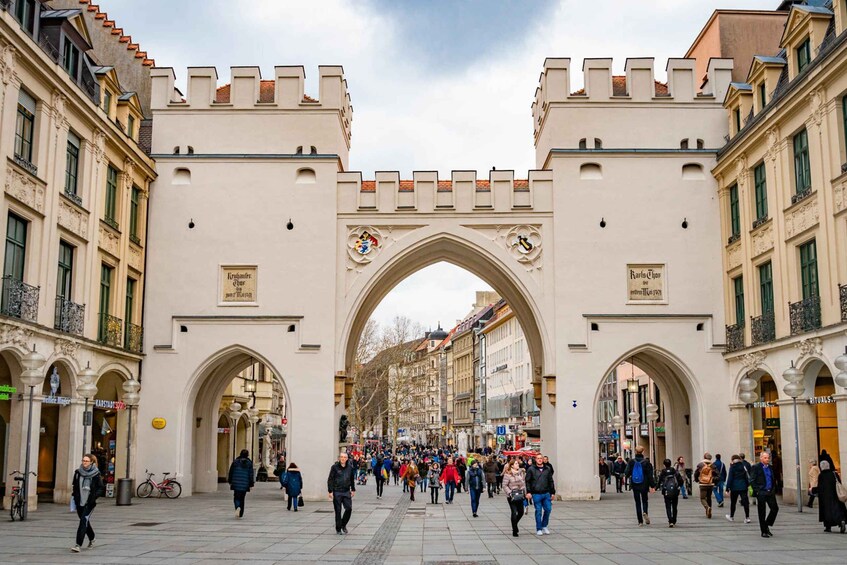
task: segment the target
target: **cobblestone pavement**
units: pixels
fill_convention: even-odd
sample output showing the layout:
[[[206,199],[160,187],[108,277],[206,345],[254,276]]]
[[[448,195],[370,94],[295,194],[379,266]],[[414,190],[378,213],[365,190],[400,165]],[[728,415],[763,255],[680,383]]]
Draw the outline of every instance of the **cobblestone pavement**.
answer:
[[[652,526],[637,528],[631,496],[611,494],[599,502],[554,503],[549,536],[535,537],[532,515],[522,519],[520,538],[511,537],[507,503],[503,497],[489,499],[483,495],[478,519],[471,516],[468,494],[456,494],[455,505],[428,505],[429,496],[419,492],[417,501],[410,504],[399,486],[387,486],[383,500],[376,500],[373,481],[358,490],[347,537],[335,535],[331,502],[308,502],[299,513],[287,512],[277,483],[260,483],[248,497],[246,516],[235,519],[229,491],[170,500],[135,500],[131,507],[115,507],[112,500],[102,500],[91,521],[97,533],[96,547],[78,554],[70,553],[77,521],[65,505],[44,504],[23,523],[0,522],[0,563],[129,563],[133,564],[234,563],[303,563],[312,561],[366,564],[412,564],[417,565],[522,563],[558,564],[575,563],[709,563],[771,563],[847,563],[847,535],[825,534],[817,521],[817,509],[799,514],[794,507],[782,505],[772,539],[760,538],[754,512],[752,524],[725,521],[726,508],[715,508],[714,518],[707,521],[697,499],[680,500],[679,527],[667,529],[661,496],[651,494]]]

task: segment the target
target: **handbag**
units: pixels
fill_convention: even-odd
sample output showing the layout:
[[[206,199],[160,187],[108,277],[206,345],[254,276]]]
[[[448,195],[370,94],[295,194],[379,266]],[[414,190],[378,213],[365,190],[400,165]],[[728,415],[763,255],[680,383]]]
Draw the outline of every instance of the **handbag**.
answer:
[[[298,507],[303,507],[304,505],[304,500],[302,496],[298,496],[298,500],[297,501]]]
[[[844,487],[842,483],[836,481],[835,486],[837,496],[839,500],[843,503],[847,503],[847,488]]]
[[[509,500],[513,502],[517,502],[525,499],[526,495],[525,489],[512,489],[509,495]]]

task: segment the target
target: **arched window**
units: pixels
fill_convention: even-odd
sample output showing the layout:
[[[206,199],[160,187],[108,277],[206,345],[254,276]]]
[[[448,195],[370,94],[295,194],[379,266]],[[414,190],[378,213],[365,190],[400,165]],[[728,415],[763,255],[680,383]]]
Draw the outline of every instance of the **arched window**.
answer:
[[[603,148],[602,144],[602,140],[598,138],[594,138],[594,148],[597,149],[601,149]]]
[[[689,149],[689,139],[687,138],[685,138],[680,141],[680,149]]]
[[[587,143],[585,138],[583,138],[579,140],[579,149],[587,149]]]
[[[704,140],[702,139],[697,139],[696,146],[697,144],[697,149],[704,149]]]

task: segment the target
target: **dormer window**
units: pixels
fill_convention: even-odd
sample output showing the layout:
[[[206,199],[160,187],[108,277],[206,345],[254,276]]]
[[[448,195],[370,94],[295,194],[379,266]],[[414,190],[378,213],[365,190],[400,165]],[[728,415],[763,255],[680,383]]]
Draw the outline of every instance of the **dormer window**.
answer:
[[[112,93],[107,89],[103,89],[103,95],[102,108],[107,115],[110,115],[110,111],[112,103]]]
[[[759,92],[759,96],[760,110],[764,108],[767,103],[766,94],[766,86],[764,81],[759,84],[758,90]]]
[[[796,50],[797,60],[797,65],[798,73],[802,73],[808,66],[811,61],[810,39],[806,38],[799,46]]]
[[[31,33],[34,33],[35,8],[36,0],[17,0],[15,7],[15,17],[20,23],[22,27]]]
[[[127,134],[130,138],[135,139],[134,133],[135,131],[135,119],[133,115],[128,115],[127,120]]]
[[[742,128],[741,115],[741,111],[740,107],[736,107],[733,112],[734,118],[735,123],[736,133],[740,132]]]
[[[76,80],[79,68],[80,52],[78,48],[70,41],[66,37],[64,44],[63,62],[62,63],[63,67],[72,78]]]

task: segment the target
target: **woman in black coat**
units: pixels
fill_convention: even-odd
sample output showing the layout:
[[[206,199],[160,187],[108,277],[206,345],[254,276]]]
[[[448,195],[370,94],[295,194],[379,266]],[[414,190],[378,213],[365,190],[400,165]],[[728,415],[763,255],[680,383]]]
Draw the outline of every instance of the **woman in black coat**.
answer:
[[[86,536],[89,540],[88,548],[92,548],[94,544],[95,534],[90,522],[90,516],[96,506],[96,500],[103,487],[103,481],[96,465],[94,456],[90,454],[85,454],[82,459],[82,464],[74,473],[72,488],[72,496],[73,504],[80,520],[76,536],[76,544],[70,549],[74,552],[79,552]]]
[[[230,485],[231,490],[234,491],[234,504],[236,517],[240,518],[244,516],[246,494],[250,491],[254,484],[253,462],[249,459],[249,453],[247,449],[242,449],[238,458],[235,459],[231,465],[228,474],[227,481]]]
[[[839,526],[841,534],[846,532],[847,528],[844,523],[847,522],[847,506],[837,498],[836,484],[841,482],[832,469],[828,461],[821,459],[820,466],[820,474],[818,478],[819,521],[823,522],[826,532],[830,532],[833,526]]]

